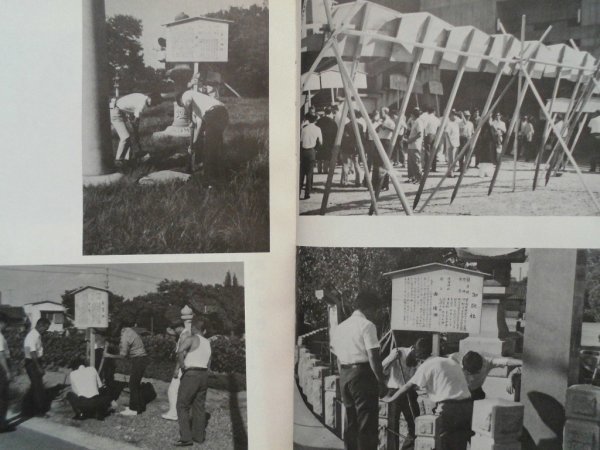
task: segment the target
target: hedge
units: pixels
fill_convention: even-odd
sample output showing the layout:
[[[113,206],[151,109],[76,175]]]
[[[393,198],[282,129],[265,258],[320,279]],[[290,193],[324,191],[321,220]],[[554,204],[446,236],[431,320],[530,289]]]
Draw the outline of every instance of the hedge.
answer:
[[[44,348],[44,361],[47,369],[67,368],[72,360],[76,357],[85,357],[86,348],[85,337],[83,333],[54,333],[48,332],[43,336]],[[245,343],[243,339],[218,336],[211,339],[212,358],[211,367],[212,372],[237,374],[242,375],[241,379],[245,379]],[[175,362],[174,346],[175,342],[173,338],[165,335],[150,335],[142,337],[150,362],[145,374],[148,377],[167,381],[171,379]],[[23,343],[26,333],[11,329],[4,332],[11,354],[12,365],[21,367],[24,360]],[[117,372],[128,374],[129,364],[117,359]]]

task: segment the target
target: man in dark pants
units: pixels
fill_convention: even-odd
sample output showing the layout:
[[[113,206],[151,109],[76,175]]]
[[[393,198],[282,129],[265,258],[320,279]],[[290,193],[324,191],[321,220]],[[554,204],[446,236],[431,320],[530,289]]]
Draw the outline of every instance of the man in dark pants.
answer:
[[[104,358],[126,359],[130,359],[130,374],[129,379],[130,401],[129,406],[119,413],[125,416],[134,416],[143,413],[146,409],[146,402],[143,397],[141,389],[141,382],[146,368],[148,364],[148,360],[144,345],[139,335],[128,324],[124,324],[121,330],[120,344],[119,346],[120,354],[116,355],[105,352]]]
[[[384,373],[389,375],[387,386],[390,389],[397,389],[401,387],[416,373],[417,361],[430,357],[432,345],[430,340],[426,339],[419,339],[412,347],[398,347],[392,350],[382,363],[383,367]],[[405,396],[399,397],[397,401],[399,410],[403,415],[407,424],[408,429],[408,433],[401,448],[403,450],[410,450],[414,449],[414,442],[416,437],[415,430],[415,418],[420,415],[420,407],[418,403],[418,396],[415,390],[407,392]]]
[[[0,433],[14,430],[14,428],[8,425],[6,419],[9,397],[9,384],[11,380],[11,374],[9,362],[10,358],[10,353],[7,342],[3,335],[3,333],[7,325],[6,319],[2,316],[0,316]]]
[[[195,318],[192,327],[192,334],[184,339],[178,351],[178,363],[175,369],[174,378],[177,378],[180,367],[182,374],[178,393],[176,406],[180,431],[180,439],[173,444],[178,447],[193,446],[194,442],[202,444],[205,439],[206,418],[205,403],[208,386],[208,370],[210,362],[211,352],[210,342],[202,335],[203,325],[201,319]],[[190,408],[193,414],[190,420]]]
[[[50,323],[48,319],[42,318],[37,321],[35,326],[26,336],[24,343],[25,368],[31,383],[31,389],[34,405],[33,413],[37,416],[45,416],[47,411],[47,407],[43,381],[43,377],[45,373],[42,362],[43,352],[42,335],[48,330]]]
[[[385,392],[386,388],[381,363],[376,328],[372,321],[376,313],[379,302],[378,294],[368,291],[363,291],[358,294],[355,302],[356,308],[351,317],[338,325],[331,338],[331,344],[333,352],[337,357],[342,398],[346,413],[346,420],[344,438],[346,450],[376,450],[378,443],[378,404],[379,394]]]
[[[111,402],[111,397],[106,390],[102,390],[102,383],[98,374],[94,367],[86,367],[82,358],[76,358],[70,363],[71,372],[69,376],[71,387],[71,392],[67,393],[66,398],[73,409],[75,414],[74,420],[83,420],[90,417],[94,417],[99,420],[103,420],[108,413]]]
[[[308,124],[302,128],[301,135],[300,164],[300,184],[299,193],[305,185],[305,194],[303,199],[309,199],[312,188],[314,164],[317,150],[322,146],[323,140],[321,129],[315,124],[317,120],[317,116],[311,114],[307,116]]]
[[[334,114],[332,108],[326,107],[324,116],[319,119],[316,124],[321,130],[323,140],[321,148],[317,155],[317,168],[319,174],[327,174],[328,172],[332,149],[335,142],[337,131],[337,124],[334,119]]]
[[[451,358],[441,357],[431,357],[424,360],[419,357],[419,366],[411,379],[392,396],[387,400],[392,401],[416,389],[425,389],[430,400],[436,403],[435,414],[440,417],[439,429],[441,444],[441,450],[466,450],[468,441],[471,435],[471,424],[473,408],[473,401],[461,365]]]

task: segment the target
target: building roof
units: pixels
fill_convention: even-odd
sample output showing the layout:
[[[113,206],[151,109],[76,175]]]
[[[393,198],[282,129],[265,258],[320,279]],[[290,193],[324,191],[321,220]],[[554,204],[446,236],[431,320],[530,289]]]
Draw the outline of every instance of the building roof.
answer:
[[[445,264],[437,263],[431,263],[423,265],[400,270],[384,273],[383,276],[394,278],[419,274],[429,272],[441,270],[449,270],[482,277],[488,276],[488,274],[481,272]]]
[[[162,25],[167,27],[175,25],[179,25],[185,23],[197,21],[199,20],[216,22],[229,24],[230,23],[234,23],[231,21],[222,19],[218,19],[210,17],[202,16],[198,16],[194,17],[191,17],[180,20],[173,21]]]
[[[63,307],[62,303],[59,303],[47,300],[43,300],[45,301],[34,302],[25,304],[24,306],[33,305],[48,304],[52,304]]]
[[[69,294],[75,295],[76,294],[84,290],[88,289],[92,289],[109,293],[110,295],[111,291],[109,291],[109,290],[93,286],[88,286],[78,288],[69,292]]]

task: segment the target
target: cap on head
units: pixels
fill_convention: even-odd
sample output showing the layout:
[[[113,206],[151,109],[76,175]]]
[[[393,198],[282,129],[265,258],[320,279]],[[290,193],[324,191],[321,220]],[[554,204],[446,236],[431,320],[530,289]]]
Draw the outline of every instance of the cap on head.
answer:
[[[414,107],[412,111],[412,115],[416,116],[414,117],[419,117],[421,115],[421,111],[419,107]]]
[[[470,111],[469,110],[465,110],[463,113],[466,117],[470,117],[471,115]]]

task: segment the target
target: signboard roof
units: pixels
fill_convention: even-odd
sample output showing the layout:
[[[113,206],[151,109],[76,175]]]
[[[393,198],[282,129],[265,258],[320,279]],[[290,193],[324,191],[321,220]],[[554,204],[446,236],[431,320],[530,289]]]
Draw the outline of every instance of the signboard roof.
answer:
[[[430,263],[423,265],[409,268],[390,272],[382,274],[384,276],[394,278],[413,275],[440,270],[450,270],[468,274],[475,276],[484,277],[489,275],[482,272],[477,271],[454,266],[444,264],[440,263]]]

